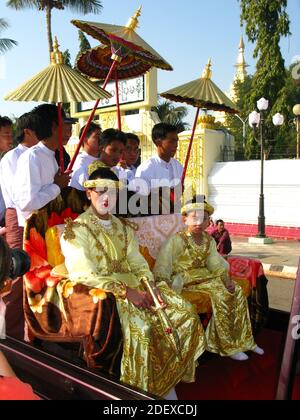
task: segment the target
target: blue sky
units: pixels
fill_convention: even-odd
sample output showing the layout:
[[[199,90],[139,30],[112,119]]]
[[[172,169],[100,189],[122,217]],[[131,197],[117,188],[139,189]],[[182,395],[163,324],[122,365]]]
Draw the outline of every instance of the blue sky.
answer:
[[[57,35],[62,50],[69,48],[74,60],[78,50],[78,31],[69,21],[75,18],[124,25],[140,4],[144,7],[137,32],[173,66],[174,72],[158,71],[158,90],[163,91],[199,77],[209,57],[213,60],[213,80],[223,91],[228,91],[234,75],[234,66],[237,57],[239,40],[242,33],[239,17],[240,12],[238,0],[125,0],[103,0],[103,10],[101,15],[88,15],[84,16],[64,11],[54,11],[53,16],[53,34]],[[17,116],[31,109],[36,103],[4,102],[3,96],[47,66],[49,63],[44,13],[33,10],[17,11],[5,7],[6,0],[0,0],[0,16],[8,20],[11,27],[0,35],[18,40],[19,45],[0,59],[0,114]],[[290,16],[292,36],[281,41],[282,53],[288,66],[292,61],[293,57],[300,56],[300,0],[288,0],[288,12]],[[253,47],[244,36],[246,45],[246,56],[250,73],[255,72],[255,63],[252,57]],[[92,47],[98,43],[89,37]]]

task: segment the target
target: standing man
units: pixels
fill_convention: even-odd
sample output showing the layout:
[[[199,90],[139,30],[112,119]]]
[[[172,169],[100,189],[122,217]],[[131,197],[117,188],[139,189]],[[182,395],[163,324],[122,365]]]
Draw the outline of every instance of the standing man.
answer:
[[[6,213],[5,217],[6,223],[6,240],[11,248],[22,248],[22,241],[23,229],[19,227],[16,209],[16,206],[13,201],[12,192],[12,187],[19,157],[26,151],[38,143],[38,138],[41,122],[39,117],[32,113],[25,113],[17,120],[16,137],[17,147],[7,152],[1,161],[0,168],[0,175],[2,192],[6,207]],[[25,223],[21,223],[22,226]]]
[[[24,219],[19,223],[16,208],[12,195],[12,189],[13,181],[17,166],[18,159],[24,152],[38,143],[38,138],[40,127],[40,119],[37,115],[30,113],[26,113],[19,118],[17,122],[16,135],[17,147],[7,152],[1,161],[0,168],[1,185],[6,208],[5,218],[6,234],[6,240],[11,249],[22,249],[23,245],[23,231]],[[23,285],[22,276],[12,281],[10,293],[3,299],[6,306],[6,326],[8,335],[18,339],[24,339],[24,329],[23,294]]]
[[[43,104],[33,109],[33,113],[41,118],[42,122],[39,136],[42,140],[38,144],[27,151],[19,158],[14,182],[13,193],[13,200],[17,207],[21,212],[25,220],[29,218],[33,212],[40,209],[59,196],[61,189],[67,187],[70,180],[70,173],[61,173],[55,158],[55,152],[59,147],[58,110],[57,105]],[[63,119],[66,117],[62,110]],[[63,132],[64,130],[64,121],[63,123]]]
[[[0,159],[2,158],[3,154],[10,150],[12,148],[13,144],[13,138],[12,121],[7,117],[1,117],[0,115]],[[5,215],[5,203],[2,195],[1,186],[1,179],[0,182],[0,234],[4,234],[6,230],[2,227],[4,224],[3,220]]]

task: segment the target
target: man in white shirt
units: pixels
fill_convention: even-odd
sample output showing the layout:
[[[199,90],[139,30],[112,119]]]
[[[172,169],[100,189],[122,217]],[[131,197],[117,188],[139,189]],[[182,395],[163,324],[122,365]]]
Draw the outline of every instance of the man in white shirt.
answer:
[[[85,189],[83,186],[84,182],[88,180],[89,176],[88,171],[88,167],[94,162],[99,159],[100,148],[99,144],[100,144],[101,129],[100,126],[94,123],[91,123],[87,131],[86,136],[84,140],[83,147],[83,152],[79,154],[75,162],[73,169],[73,173],[70,184],[71,187],[84,191]],[[81,128],[79,138],[81,138],[85,126]]]
[[[141,179],[147,183],[148,187],[148,192],[155,193],[159,191],[166,197],[164,194],[164,190],[169,191],[169,201],[174,204],[174,190],[179,191],[175,196],[179,199],[181,195],[181,180],[183,172],[183,166],[174,157],[177,151],[178,145],[178,136],[176,127],[169,124],[161,123],[154,126],[152,133],[152,139],[157,148],[157,156],[155,156],[143,163],[137,168],[136,175],[136,180]]]
[[[16,135],[16,141],[18,142],[18,146],[7,153],[6,154],[1,161],[0,166],[0,176],[3,196],[6,207],[6,240],[11,248],[22,248],[22,238],[23,228],[20,229],[18,223],[16,210],[16,206],[13,201],[12,192],[13,179],[17,168],[17,163],[20,156],[30,148],[38,143],[38,134],[41,121],[39,117],[32,113],[25,113],[17,120]]]
[[[12,189],[13,181],[16,170],[19,157],[27,150],[38,143],[38,135],[41,123],[40,118],[32,113],[26,113],[19,118],[17,122],[16,133],[16,140],[19,144],[17,147],[7,152],[1,161],[0,166],[0,171],[1,185],[6,208],[5,218],[6,234],[6,240],[11,249],[23,249],[23,227],[19,227],[16,209],[12,195]],[[6,327],[8,335],[18,339],[24,339],[24,330],[25,324],[23,308],[23,283],[22,278],[18,278],[12,281],[10,293],[4,297],[4,301],[6,305]]]
[[[0,115],[0,160],[2,156],[2,155],[7,152],[12,148],[13,144],[13,140],[12,121],[7,117],[1,117]],[[5,216],[5,203],[2,195],[1,178],[0,180],[0,234],[4,234],[5,233],[5,229],[1,227]]]
[[[44,104],[35,108],[32,112],[40,117],[42,121],[41,130],[38,137],[43,139],[35,146],[23,153],[18,161],[16,174],[15,174],[13,190],[13,200],[17,208],[21,211],[22,215],[25,219],[29,218],[32,213],[42,208],[59,195],[62,189],[68,186],[70,179],[70,173],[66,172],[62,174],[55,159],[55,151],[59,148],[58,117],[58,109],[56,105]],[[64,120],[66,114],[62,111]],[[64,129],[64,121],[63,123],[63,131]]]

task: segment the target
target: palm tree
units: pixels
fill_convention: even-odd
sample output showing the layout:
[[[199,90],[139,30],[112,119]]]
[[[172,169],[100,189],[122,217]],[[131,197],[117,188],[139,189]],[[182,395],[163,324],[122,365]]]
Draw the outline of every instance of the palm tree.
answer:
[[[35,8],[46,13],[46,21],[48,41],[49,54],[51,58],[51,53],[53,50],[52,27],[52,10],[55,9],[59,10],[63,10],[67,8],[73,11],[85,14],[89,13],[93,13],[97,14],[101,12],[102,8],[101,0],[33,0],[8,0],[6,5],[17,10],[28,8]]]
[[[3,54],[13,47],[15,45],[17,45],[17,42],[13,40],[5,38],[0,38],[0,54]],[[2,18],[0,18],[0,33],[4,30],[8,28],[9,26],[6,20]]]
[[[167,123],[176,126],[178,133],[187,130],[190,125],[182,120],[188,115],[188,109],[184,106],[176,106],[171,102],[167,100],[159,100],[158,105],[151,110],[157,113],[159,118],[160,118],[161,122]]]

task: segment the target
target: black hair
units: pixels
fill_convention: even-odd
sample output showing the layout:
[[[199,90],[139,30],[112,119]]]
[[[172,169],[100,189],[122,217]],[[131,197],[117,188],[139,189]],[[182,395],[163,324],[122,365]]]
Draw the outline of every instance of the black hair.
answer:
[[[220,219],[216,221],[216,225],[217,227],[219,223],[223,223],[224,225],[224,221],[221,219]]]
[[[89,126],[85,136],[85,139],[88,139],[92,134],[94,132],[97,130],[101,130],[101,127],[97,124],[92,122]],[[83,132],[86,126],[86,125],[80,129],[79,138],[81,138]]]
[[[11,119],[5,116],[1,117],[0,115],[0,128],[10,126],[14,125],[13,124],[13,123]]]
[[[8,279],[10,273],[11,263],[11,254],[10,249],[6,242],[2,236],[0,236],[0,291],[3,286],[4,281]]]
[[[152,139],[155,144],[157,144],[157,141],[166,139],[166,138],[169,132],[170,133],[176,132],[178,131],[176,127],[176,126],[169,124],[163,123],[159,123],[154,126],[152,132]]]
[[[139,146],[140,144],[140,140],[138,136],[136,134],[132,133],[125,133],[126,137],[127,140],[131,140],[136,141]]]
[[[39,139],[46,139],[52,136],[52,127],[54,122],[57,126],[58,124],[58,108],[56,105],[52,104],[43,104],[34,108],[31,112],[36,115],[38,115],[41,119],[41,126],[39,132]],[[62,117],[64,120],[65,116],[65,113],[63,109],[62,110]]]
[[[114,181],[119,181],[119,180],[115,173],[109,168],[99,168],[96,170],[90,175],[89,180],[106,179]]]
[[[18,118],[16,126],[16,139],[17,143],[22,143],[24,140],[25,134],[24,136],[24,131],[25,129],[29,129],[33,131],[36,135],[39,140],[42,140],[41,134],[42,128],[41,129],[42,123],[42,121],[39,115],[30,112],[24,114]]]
[[[124,132],[121,131],[116,129],[111,128],[106,130],[101,133],[100,146],[100,147],[104,148],[109,145],[114,141],[118,141],[122,143],[125,147],[126,146],[127,138]]]

